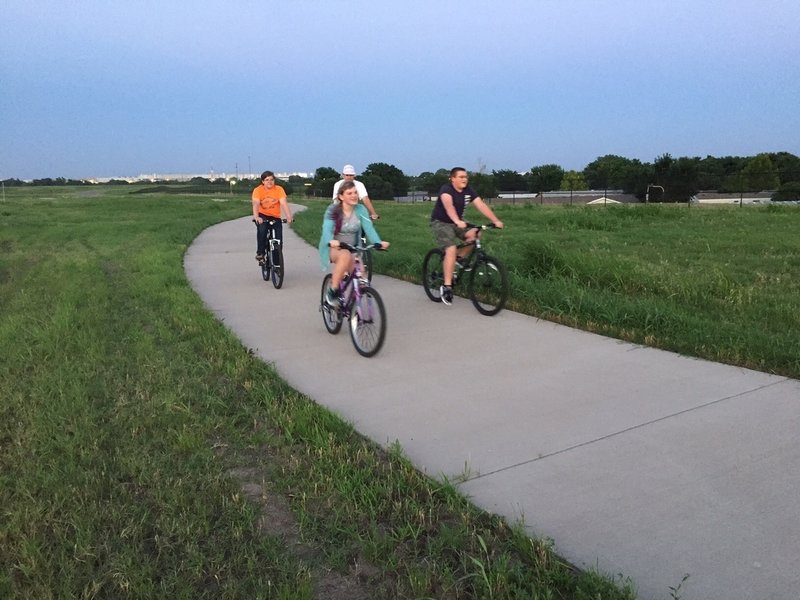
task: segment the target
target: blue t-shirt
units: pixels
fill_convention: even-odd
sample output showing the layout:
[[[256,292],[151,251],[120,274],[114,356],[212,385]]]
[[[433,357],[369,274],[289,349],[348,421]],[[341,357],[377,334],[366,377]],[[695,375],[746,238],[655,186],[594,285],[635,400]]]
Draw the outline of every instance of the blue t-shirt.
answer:
[[[441,200],[441,194],[446,193],[452,197],[454,207],[459,218],[463,218],[464,211],[469,202],[478,197],[474,189],[469,186],[465,187],[461,192],[456,191],[452,184],[448,182],[441,187],[439,191],[439,196],[433,209],[431,219],[448,223],[454,223],[447,214]]]

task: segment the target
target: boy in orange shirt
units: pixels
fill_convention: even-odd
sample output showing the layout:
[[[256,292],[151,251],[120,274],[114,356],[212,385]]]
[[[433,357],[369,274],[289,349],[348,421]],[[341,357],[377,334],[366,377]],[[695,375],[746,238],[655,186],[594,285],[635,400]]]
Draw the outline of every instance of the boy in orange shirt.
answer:
[[[259,262],[263,260],[266,247],[269,227],[272,227],[275,239],[282,241],[282,232],[281,211],[285,212],[287,224],[291,224],[293,220],[284,189],[280,186],[275,184],[275,174],[270,171],[264,171],[261,175],[262,184],[253,189],[252,197],[253,218],[257,226],[257,249],[256,258]]]

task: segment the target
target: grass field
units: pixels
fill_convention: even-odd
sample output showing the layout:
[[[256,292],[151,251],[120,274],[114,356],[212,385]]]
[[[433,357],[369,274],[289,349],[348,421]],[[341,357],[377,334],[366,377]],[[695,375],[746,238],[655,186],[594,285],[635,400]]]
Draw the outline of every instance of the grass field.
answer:
[[[634,598],[630,582],[575,570],[553,553],[550,541],[526,537],[520,527],[475,509],[449,482],[428,479],[412,468],[398,447],[384,452],[328,411],[288,387],[271,368],[248,352],[209,312],[189,286],[182,267],[182,255],[199,232],[210,224],[248,214],[247,200],[157,194],[131,195],[126,188],[7,188],[0,217],[0,598],[274,598],[278,599],[439,598]],[[410,277],[428,241],[423,208],[385,206],[380,228],[395,231],[395,251],[379,257],[381,267]],[[520,226],[524,210],[511,209],[502,216],[512,226],[492,243],[509,264],[516,253],[535,257],[543,247],[564,261],[571,255],[536,225]],[[515,308],[543,306],[540,296],[525,300],[525,277],[536,283],[563,269],[560,262],[535,267],[515,263]],[[299,219],[298,228],[312,233],[319,228],[318,204]],[[576,219],[598,219],[597,215],[574,213]]]
[[[800,234],[800,210],[795,206],[689,208],[685,205],[608,206],[495,206],[507,229],[487,232],[485,248],[508,265],[512,295],[507,308],[605,335],[716,361],[800,379]],[[428,226],[431,203],[412,205],[378,203],[380,235],[392,242],[391,252],[376,254],[376,270],[419,283],[421,259],[434,242]],[[314,203],[300,216],[295,229],[309,240],[317,240],[324,203]],[[466,217],[480,222],[480,214],[471,208]]]
[[[0,597],[379,598],[634,598],[630,582],[576,571],[553,553],[549,541],[527,538],[518,527],[474,509],[449,482],[428,479],[415,472],[398,447],[384,453],[323,408],[289,388],[270,367],[255,358],[208,313],[186,282],[181,257],[195,236],[208,225],[249,213],[242,198],[128,194],[126,189],[31,188],[7,190],[0,211]],[[795,208],[699,209],[667,206],[591,208],[500,207],[507,229],[487,234],[487,248],[510,266],[514,309],[638,342],[798,378],[798,277],[800,212]],[[393,243],[391,252],[377,256],[377,269],[414,281],[431,237],[426,225],[431,205],[380,204],[379,231]],[[325,202],[311,202],[294,227],[315,241]]]

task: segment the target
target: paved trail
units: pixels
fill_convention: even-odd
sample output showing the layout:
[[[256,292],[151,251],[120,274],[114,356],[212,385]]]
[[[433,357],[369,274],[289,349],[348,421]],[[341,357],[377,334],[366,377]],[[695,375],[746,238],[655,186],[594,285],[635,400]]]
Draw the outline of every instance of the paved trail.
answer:
[[[506,311],[492,318],[479,315],[468,300],[457,298],[452,308],[429,302],[421,287],[376,275],[374,283],[386,303],[389,333],[382,351],[370,360],[357,355],[345,330],[335,336],[326,333],[317,306],[322,276],[316,251],[285,226],[286,280],[280,291],[263,281],[254,259],[254,230],[249,217],[215,225],[201,233],[187,253],[184,266],[192,285],[212,312],[295,388],[333,410],[383,447],[398,440],[412,462],[430,475],[467,478],[459,488],[479,506],[515,521],[522,516],[531,533],[555,539],[557,551],[577,565],[632,577],[643,598],[670,598],[669,588],[691,574],[680,590],[683,600],[800,600],[800,381],[694,359],[626,343]],[[352,375],[341,375],[342,360],[352,363],[363,392],[353,393]],[[467,342],[473,347],[466,355],[444,354],[439,350]]]

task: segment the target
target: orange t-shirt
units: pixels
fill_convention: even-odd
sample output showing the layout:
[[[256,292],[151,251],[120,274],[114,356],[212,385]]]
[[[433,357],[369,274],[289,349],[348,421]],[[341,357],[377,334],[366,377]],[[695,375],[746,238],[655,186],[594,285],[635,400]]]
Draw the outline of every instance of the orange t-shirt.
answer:
[[[274,185],[270,190],[266,189],[262,184],[253,189],[252,198],[254,203],[258,202],[258,213],[268,217],[281,218],[281,213],[280,200],[286,197],[284,189],[278,185]]]

